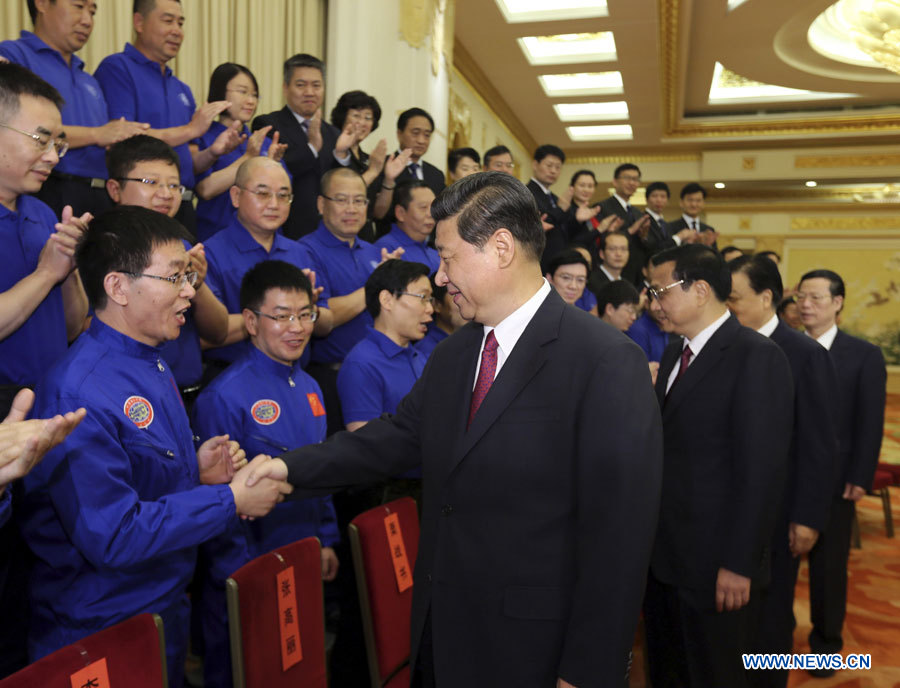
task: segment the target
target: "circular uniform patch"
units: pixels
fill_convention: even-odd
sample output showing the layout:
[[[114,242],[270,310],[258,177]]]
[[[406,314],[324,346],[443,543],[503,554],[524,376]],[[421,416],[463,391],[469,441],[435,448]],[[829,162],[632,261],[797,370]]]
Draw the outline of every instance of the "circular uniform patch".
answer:
[[[280,416],[280,406],[276,401],[268,399],[263,399],[255,402],[251,408],[251,415],[256,422],[262,425],[270,425],[277,421]]]
[[[125,401],[123,409],[126,416],[139,428],[146,428],[152,423],[154,416],[154,412],[151,403],[146,398],[138,396],[131,396]]]

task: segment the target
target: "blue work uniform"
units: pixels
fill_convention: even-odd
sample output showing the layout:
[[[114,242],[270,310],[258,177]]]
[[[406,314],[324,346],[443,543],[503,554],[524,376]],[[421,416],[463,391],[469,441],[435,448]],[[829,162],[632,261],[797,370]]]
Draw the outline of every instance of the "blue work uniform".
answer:
[[[48,417],[85,407],[89,413],[63,444],[47,454],[25,479],[25,496],[20,516],[23,535],[35,558],[29,584],[32,616],[29,631],[29,653],[32,661],[94,632],[143,612],[159,613],[164,619],[169,685],[180,685],[188,639],[189,604],[184,594],[194,570],[198,545],[239,523],[231,489],[226,485],[200,486],[198,464],[191,429],[171,373],[160,358],[160,349],[135,341],[94,317],[89,329],[48,373],[36,390],[35,416]]]
[[[659,362],[668,344],[669,338],[668,334],[662,331],[657,324],[650,316],[649,312],[645,311],[631,326],[625,333],[642,348],[650,362]]]
[[[192,307],[185,314],[185,324],[181,328],[179,336],[174,340],[165,342],[161,347],[161,355],[164,361],[168,364],[179,387],[183,389],[198,385],[203,374],[201,343],[197,329]],[[192,245],[188,242],[184,241],[185,250],[190,250]]]
[[[421,241],[414,240],[394,223],[389,232],[377,240],[374,244],[378,249],[385,248],[390,253],[398,248],[403,248],[404,252],[400,259],[425,264],[429,269],[429,274],[434,274],[438,269],[440,262],[439,254],[434,248],[427,245],[427,240]]]
[[[596,297],[589,288],[585,288],[580,298],[575,302],[575,306],[587,312],[590,312],[592,308],[596,307],[598,304]]]
[[[235,216],[235,209],[231,201],[228,190],[208,200],[199,199],[197,206],[197,237],[199,242],[204,242],[221,229],[229,224]],[[208,177],[213,173],[229,166],[246,153],[247,143],[245,139],[239,146],[232,151],[218,158],[211,167],[197,175],[196,182]],[[214,122],[206,133],[196,141],[201,151],[212,145],[215,140],[227,127],[220,122]],[[261,155],[266,155],[272,142],[270,138],[265,138],[261,150]],[[240,134],[249,137],[251,132],[245,124]]]
[[[105,98],[100,86],[96,79],[84,70],[84,61],[72,54],[70,64],[65,61],[61,54],[31,32],[22,30],[18,40],[8,40],[0,43],[0,55],[15,63],[26,67],[56,88],[65,101],[61,113],[63,125],[98,127],[107,124],[110,119]],[[69,149],[54,169],[59,172],[83,177],[106,179],[105,149],[95,145]]]
[[[148,123],[154,129],[163,129],[185,125],[191,121],[196,109],[195,101],[190,88],[176,77],[168,66],[161,68],[160,64],[146,57],[131,44],[127,42],[123,52],[110,55],[103,59],[94,74],[102,89],[107,102],[109,119],[117,119],[123,117],[129,121]],[[187,142],[173,147],[180,160],[179,172],[181,184],[190,189],[194,189],[195,181],[192,157]]]
[[[54,287],[20,327],[0,342],[0,385],[34,385],[42,378],[48,368],[67,352],[67,334],[61,284]],[[52,233],[57,220],[51,209],[44,202],[25,195],[17,197],[17,212],[0,205],[0,244],[4,251],[3,268],[0,272],[0,292],[5,292],[36,270],[41,251]]]
[[[424,358],[427,361],[431,353],[438,344],[449,336],[445,331],[437,327],[435,323],[431,323],[425,337],[414,345],[417,350]]]
[[[357,238],[352,247],[346,242],[339,239],[321,222],[314,232],[301,238],[298,242],[304,252],[306,263],[316,273],[317,281],[323,279],[329,291],[328,298],[347,295],[363,287],[371,274],[381,261],[381,251],[372,244]],[[365,337],[366,327],[373,325],[372,316],[364,310],[349,321],[333,329],[327,337],[312,341],[312,358],[314,362],[329,364],[341,362],[355,345]],[[324,293],[318,299],[325,304],[326,300]]]
[[[295,241],[286,238],[277,230],[270,252],[258,243],[235,215],[229,225],[219,231],[204,244],[208,267],[206,283],[214,294],[225,306],[229,314],[241,314],[240,299],[240,289],[242,280],[247,271],[264,260],[280,260],[294,265],[302,269],[311,267],[307,255]],[[228,362],[236,361],[250,346],[248,339],[227,346],[208,349],[207,358]],[[316,287],[324,287],[319,300],[323,305],[330,296],[328,282],[316,272]]]
[[[291,449],[323,441],[326,434],[326,417],[318,384],[295,363],[292,367],[275,361],[251,344],[248,351],[221,374],[199,395],[193,410],[193,427],[201,439],[227,433],[240,444],[250,459],[258,454],[279,455]],[[263,518],[241,523],[223,536],[203,546],[203,570],[202,611],[206,657],[215,659],[204,664],[204,684],[209,688],[230,687],[231,681],[224,585],[227,577],[250,560],[279,547],[310,536],[318,536],[323,547],[332,547],[340,540],[331,496],[285,501]]]

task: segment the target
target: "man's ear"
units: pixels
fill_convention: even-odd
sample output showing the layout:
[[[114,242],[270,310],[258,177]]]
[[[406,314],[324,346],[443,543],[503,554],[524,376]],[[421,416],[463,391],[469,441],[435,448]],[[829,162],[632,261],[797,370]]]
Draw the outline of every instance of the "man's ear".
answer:
[[[121,184],[118,180],[110,179],[106,181],[106,189],[110,197],[114,204],[118,204],[121,203]]]
[[[125,273],[117,272],[108,272],[104,278],[103,283],[104,290],[109,300],[122,307],[127,306],[132,282]]]
[[[250,336],[255,336],[259,334],[259,327],[258,316],[251,310],[246,308],[242,310],[242,315],[245,327]]]
[[[499,262],[499,267],[504,268],[509,266],[515,258],[516,252],[516,242],[510,230],[502,227],[497,229],[491,237],[491,240],[497,253]]]

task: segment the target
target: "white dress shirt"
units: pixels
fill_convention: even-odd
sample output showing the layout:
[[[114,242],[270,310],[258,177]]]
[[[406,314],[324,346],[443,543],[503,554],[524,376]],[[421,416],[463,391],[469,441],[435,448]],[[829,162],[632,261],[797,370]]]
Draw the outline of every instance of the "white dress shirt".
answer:
[[[833,324],[830,328],[817,338],[815,338],[817,342],[830,351],[837,333],[838,329],[836,324]],[[806,331],[807,336],[812,336]]]
[[[304,122],[310,123],[311,118],[306,118],[289,108],[297,121],[304,130],[308,138],[308,128],[309,124],[304,128]],[[349,165],[350,159],[349,151],[343,158],[340,157],[333,151],[334,158],[343,166]],[[319,153],[309,140],[307,144],[315,157],[318,158]]]
[[[779,322],[778,316],[773,314],[772,318],[759,328],[757,331],[758,332],[767,338],[770,337],[777,327]]]
[[[477,381],[481,362],[481,354],[484,348],[484,342],[488,334],[493,330],[498,343],[495,379],[517,342],[537,311],[551,291],[551,286],[547,280],[543,278],[543,284],[532,297],[502,321],[495,327],[484,326],[483,338],[477,361],[474,379],[472,384],[473,390]]]
[[[730,313],[727,309],[725,313],[690,340],[685,337],[682,352],[686,346],[690,346],[693,355],[688,363],[688,367],[696,360],[703,348],[709,340],[715,333],[726,321],[730,317]],[[681,364],[680,359],[676,364],[671,372],[667,381],[666,393],[668,393],[674,383],[680,369]]]
[[[606,266],[601,264],[600,269],[607,277],[611,281],[617,281],[621,279],[621,276],[615,276],[610,273],[605,267]]]

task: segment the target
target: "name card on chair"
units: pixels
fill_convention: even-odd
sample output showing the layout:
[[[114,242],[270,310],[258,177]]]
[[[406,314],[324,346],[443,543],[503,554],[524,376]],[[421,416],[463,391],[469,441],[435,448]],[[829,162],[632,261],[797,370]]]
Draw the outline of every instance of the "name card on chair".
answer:
[[[302,650],[299,631],[294,572],[293,565],[277,574],[276,591],[278,606],[278,619],[281,643],[281,650],[283,671],[287,671],[292,666],[302,660]]]
[[[397,513],[392,513],[384,518],[391,558],[393,564],[398,590],[401,593],[413,586],[413,579],[407,556],[399,520]]]
[[[70,675],[71,688],[110,688],[108,673],[107,663],[105,658],[101,658],[79,671]]]

